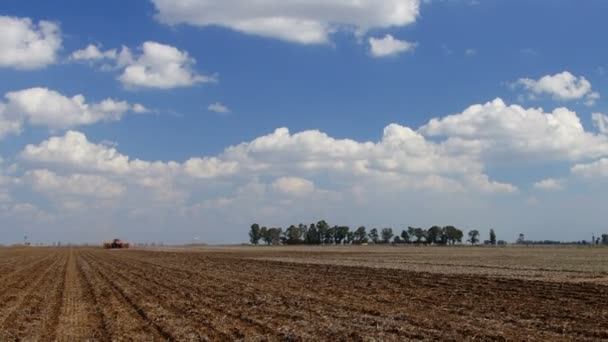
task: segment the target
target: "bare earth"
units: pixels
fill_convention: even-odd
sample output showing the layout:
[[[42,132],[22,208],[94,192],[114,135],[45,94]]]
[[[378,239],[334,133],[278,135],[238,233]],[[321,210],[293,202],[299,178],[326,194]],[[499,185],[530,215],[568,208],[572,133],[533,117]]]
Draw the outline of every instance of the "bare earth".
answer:
[[[272,248],[225,247],[152,250],[109,251],[90,248],[0,249],[0,340],[81,341],[163,340],[196,341],[268,340],[391,341],[431,339],[450,340],[608,340],[608,248],[535,247],[483,248],[347,247],[286,247]]]

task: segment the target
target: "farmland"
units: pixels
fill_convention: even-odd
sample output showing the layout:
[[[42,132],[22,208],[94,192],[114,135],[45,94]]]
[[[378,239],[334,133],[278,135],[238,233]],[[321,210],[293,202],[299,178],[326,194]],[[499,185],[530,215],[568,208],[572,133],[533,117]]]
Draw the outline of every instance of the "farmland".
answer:
[[[265,248],[227,247],[223,248],[181,248],[158,250],[111,251],[93,248],[3,248],[0,253],[0,340],[179,340],[191,341],[204,340],[412,340],[427,339],[460,340],[466,339],[501,340],[589,340],[608,339],[608,248],[465,248],[365,247],[331,248],[293,247]]]

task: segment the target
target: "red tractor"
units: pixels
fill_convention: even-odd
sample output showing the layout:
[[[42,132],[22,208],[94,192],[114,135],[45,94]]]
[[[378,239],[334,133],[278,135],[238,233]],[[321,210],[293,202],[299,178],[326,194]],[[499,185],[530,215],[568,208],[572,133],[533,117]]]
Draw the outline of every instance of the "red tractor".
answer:
[[[106,249],[125,249],[129,248],[129,243],[121,241],[120,239],[115,239],[111,242],[104,242],[104,246],[102,246]]]

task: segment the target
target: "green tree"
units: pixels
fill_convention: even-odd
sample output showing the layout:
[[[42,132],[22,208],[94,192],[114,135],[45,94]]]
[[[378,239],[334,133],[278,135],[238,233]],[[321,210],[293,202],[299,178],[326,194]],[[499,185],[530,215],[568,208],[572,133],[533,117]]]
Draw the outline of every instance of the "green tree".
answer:
[[[256,223],[255,223],[251,225],[249,235],[251,244],[258,245],[261,238],[261,231],[259,225]]]
[[[441,239],[443,234],[443,231],[441,227],[437,226],[433,226],[427,230],[427,242],[430,244],[434,244],[441,243]]]
[[[329,239],[327,238],[331,237],[330,227],[328,223],[324,220],[322,220],[317,223],[317,228],[320,238],[321,242],[325,244],[329,243]]]
[[[268,233],[270,240],[271,244],[275,245],[279,245],[281,242],[281,238],[283,234],[282,228],[270,228],[269,230],[268,228]]]
[[[334,239],[335,233],[337,229],[337,226],[332,226],[334,227],[329,227],[326,231],[324,237],[324,244],[332,244],[334,243]]]
[[[364,226],[360,226],[354,233],[354,242],[358,244],[362,244],[367,242],[367,234],[366,229]]]
[[[602,237],[602,244],[607,244],[608,246],[608,234],[603,234]]]
[[[474,245],[479,242],[479,240],[480,234],[478,230],[470,230],[468,234],[469,238],[468,241],[473,245]]]
[[[370,230],[369,237],[374,244],[377,244],[379,241],[379,237],[378,230],[375,228],[374,228]]]
[[[272,238],[267,227],[266,228],[265,226],[261,228],[260,233],[262,240],[268,245],[270,245],[272,242]]]
[[[492,229],[490,229],[490,234],[489,232],[490,240],[490,244],[492,245],[496,245],[496,235],[494,230]]]
[[[305,239],[306,244],[313,245],[317,245],[321,243],[321,240],[319,232],[317,226],[314,224],[310,224],[309,228],[307,231]]]
[[[348,226],[340,226],[335,229],[334,236],[334,241],[337,245],[342,244],[343,241],[346,240],[350,229]]]
[[[405,243],[409,243],[410,241],[410,236],[406,230],[402,230],[401,234],[401,238],[404,244]]]
[[[392,228],[383,228],[381,232],[382,240],[382,242],[386,244],[390,243],[390,241],[394,234]]]
[[[453,245],[457,242],[462,242],[462,239],[464,235],[462,231],[458,229],[453,226],[447,226],[443,228],[445,236],[446,236],[447,240],[447,242]]]
[[[355,240],[355,232],[350,231],[347,233],[346,242],[344,243],[348,244],[352,244]]]
[[[402,244],[403,242],[403,241],[399,235],[395,235],[393,241],[394,244]]]
[[[294,245],[301,244],[302,242],[302,232],[303,234],[301,227],[297,227],[293,225],[291,225],[285,232],[286,236],[285,243],[290,245]]]
[[[427,239],[426,232],[427,231],[421,228],[408,227],[408,233],[411,240],[413,236],[414,237],[416,238],[415,243],[418,244],[422,243],[422,239]]]

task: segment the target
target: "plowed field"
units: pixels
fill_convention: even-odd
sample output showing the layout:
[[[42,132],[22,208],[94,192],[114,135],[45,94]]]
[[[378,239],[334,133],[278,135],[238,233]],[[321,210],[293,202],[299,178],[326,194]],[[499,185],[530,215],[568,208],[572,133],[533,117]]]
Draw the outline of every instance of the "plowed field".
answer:
[[[608,340],[608,286],[593,282],[545,281],[465,273],[447,274],[390,268],[313,263],[263,259],[244,252],[170,252],[134,250],[118,251],[79,248],[33,249],[0,249],[0,341],[25,340],[56,341],[117,341],[126,340],[149,341],[174,340],[178,341],[289,340],[363,341],[376,340],[392,341],[429,339],[452,340]]]

